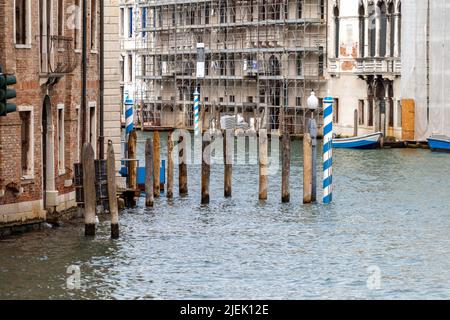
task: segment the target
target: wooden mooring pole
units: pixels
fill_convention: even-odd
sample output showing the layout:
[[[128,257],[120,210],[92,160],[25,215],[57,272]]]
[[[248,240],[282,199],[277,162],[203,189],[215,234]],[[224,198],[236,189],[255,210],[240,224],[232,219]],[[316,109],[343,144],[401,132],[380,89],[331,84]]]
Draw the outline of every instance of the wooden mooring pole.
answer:
[[[84,203],[85,229],[85,236],[95,236],[96,230],[96,224],[95,226],[96,218],[96,199],[95,178],[94,155],[94,151],[90,143],[85,143],[83,146],[82,158],[83,172]]]
[[[154,207],[154,178],[153,180],[154,174],[154,170],[153,168],[154,164],[153,153],[154,151],[153,140],[151,137],[146,140],[145,153],[145,175],[146,173],[145,181],[146,207]]]
[[[234,138],[233,131],[228,129],[224,131],[223,145],[224,159],[224,166],[225,164],[224,173],[224,197],[227,198],[232,197],[232,173],[234,146]]]
[[[135,190],[137,189],[137,163],[136,159],[137,153],[137,134],[136,130],[132,130],[130,134],[129,133],[128,148],[128,158],[130,159],[129,164],[129,173],[128,171],[129,179],[128,183],[130,189]]]
[[[312,141],[309,133],[305,133],[303,140],[303,203],[312,203]]]
[[[182,145],[184,138],[185,137],[181,136],[179,138],[179,146],[178,144],[179,152],[179,194],[183,196],[188,194],[188,186],[187,167],[187,160],[186,151],[182,146]],[[186,145],[185,148],[191,147]]]
[[[155,199],[160,197],[160,168],[161,164],[160,151],[160,136],[158,131],[154,131],[153,136],[153,149],[154,147],[153,156],[153,171],[154,175],[153,180],[153,189]]]
[[[290,151],[290,134],[285,131],[282,136],[282,203],[286,203],[290,202],[290,162],[291,158]]]
[[[208,129],[203,135],[202,144],[202,153],[201,158],[202,156],[201,179],[201,204],[209,204],[210,200],[210,192],[209,194],[210,186],[210,180],[211,154],[209,146],[211,142],[211,135]]]
[[[115,157],[113,145],[111,140],[108,141],[107,156],[107,183],[108,193],[109,209],[111,216],[111,238],[115,239],[119,239],[119,218],[118,205],[116,193],[116,178],[115,161]]]
[[[267,187],[268,189],[268,144],[267,129],[260,129],[259,134],[259,200],[267,200],[268,192]]]
[[[359,122],[358,111],[356,108],[354,111],[354,135],[355,137],[358,136],[358,124]]]
[[[316,121],[313,117],[309,122],[309,128],[308,128],[311,140],[311,162],[312,160],[311,169],[311,201],[316,203],[317,199],[317,130],[317,125]]]
[[[168,149],[167,160],[168,164],[167,171],[167,198],[173,198],[173,190],[174,170],[174,165],[173,152],[174,144],[172,139],[173,137],[173,133],[169,131],[167,143]]]

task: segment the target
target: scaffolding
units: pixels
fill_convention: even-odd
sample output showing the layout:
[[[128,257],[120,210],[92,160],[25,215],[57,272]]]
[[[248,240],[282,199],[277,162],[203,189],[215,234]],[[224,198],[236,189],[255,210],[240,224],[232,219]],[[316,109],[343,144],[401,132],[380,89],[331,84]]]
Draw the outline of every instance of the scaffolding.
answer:
[[[193,93],[199,88],[201,105],[204,109],[204,128],[215,122],[217,128],[221,116],[233,115],[244,124],[255,129],[266,128],[270,131],[280,129],[281,125],[292,134],[302,134],[307,126],[308,119],[313,115],[319,122],[320,112],[311,113],[305,102],[313,90],[320,99],[326,94],[326,83],[325,74],[326,66],[327,0],[275,0],[271,1],[257,0],[137,0],[135,8],[136,55],[135,66],[135,102],[139,105],[143,126],[193,129]],[[204,47],[204,77],[197,78],[198,44]]]

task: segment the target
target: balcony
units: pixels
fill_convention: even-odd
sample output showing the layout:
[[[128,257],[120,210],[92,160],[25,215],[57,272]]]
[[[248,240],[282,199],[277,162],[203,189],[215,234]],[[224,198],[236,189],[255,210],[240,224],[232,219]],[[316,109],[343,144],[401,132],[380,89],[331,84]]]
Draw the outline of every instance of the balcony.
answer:
[[[396,76],[400,76],[402,71],[402,66],[400,58],[389,57],[385,58],[373,57],[366,57],[368,58],[344,59],[330,59],[329,69],[329,73],[333,75],[334,74],[345,73],[350,72],[362,76],[373,75]]]
[[[73,40],[71,37],[57,36],[41,36],[41,78],[60,78],[74,71],[78,65],[78,61],[76,53],[72,46]]]
[[[401,74],[402,68],[400,59],[398,58],[388,57],[390,58],[360,58],[356,59],[356,73],[362,75],[376,75],[380,74],[385,75],[400,76]]]

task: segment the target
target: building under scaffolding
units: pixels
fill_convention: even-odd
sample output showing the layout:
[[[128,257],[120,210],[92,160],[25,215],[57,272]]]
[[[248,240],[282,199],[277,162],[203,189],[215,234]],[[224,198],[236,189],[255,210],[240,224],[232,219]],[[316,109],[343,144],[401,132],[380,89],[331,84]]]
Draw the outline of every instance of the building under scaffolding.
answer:
[[[145,127],[193,128],[193,95],[197,87],[200,94],[200,101],[204,111],[204,127],[211,125],[224,115],[234,115],[250,127],[257,129],[265,127],[270,130],[278,130],[283,118],[285,127],[293,134],[302,134],[307,124],[307,120],[312,116],[319,118],[319,113],[311,114],[305,103],[311,92],[315,91],[320,100],[326,93],[327,0],[276,0],[272,1],[254,0],[137,0],[134,9],[134,37],[136,54],[134,64],[134,100],[140,112],[140,120]],[[198,70],[197,63],[204,60]]]

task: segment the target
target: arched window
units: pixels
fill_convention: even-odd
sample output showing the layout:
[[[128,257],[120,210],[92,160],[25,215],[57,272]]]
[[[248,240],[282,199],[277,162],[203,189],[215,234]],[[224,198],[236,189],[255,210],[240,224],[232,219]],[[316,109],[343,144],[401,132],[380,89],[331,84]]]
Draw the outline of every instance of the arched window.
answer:
[[[359,7],[358,13],[359,17],[359,55],[360,57],[364,57],[365,45],[365,33],[366,29],[365,24],[365,14],[364,5],[361,3]]]
[[[340,38],[340,28],[339,11],[338,7],[334,7],[334,18],[335,36],[335,45],[334,43],[335,49],[335,57],[338,58],[339,56]]]
[[[368,38],[369,46],[369,56],[371,57],[375,57],[376,51],[376,12],[374,3],[370,3],[368,7],[368,11],[369,21],[367,28],[369,29],[369,40]]]
[[[276,57],[272,55],[269,60],[269,72],[271,76],[276,76],[280,75],[280,65],[279,61]]]
[[[390,29],[389,28],[390,32],[389,36],[390,38],[389,47],[389,52],[391,57],[395,56],[394,55],[395,49],[395,45],[396,23],[395,10],[393,2],[392,1],[389,5],[388,10],[389,15],[388,16],[388,21]]]
[[[379,13],[380,25],[379,33],[380,41],[379,55],[382,57],[386,56],[387,42],[387,10],[384,1],[378,4]]]

